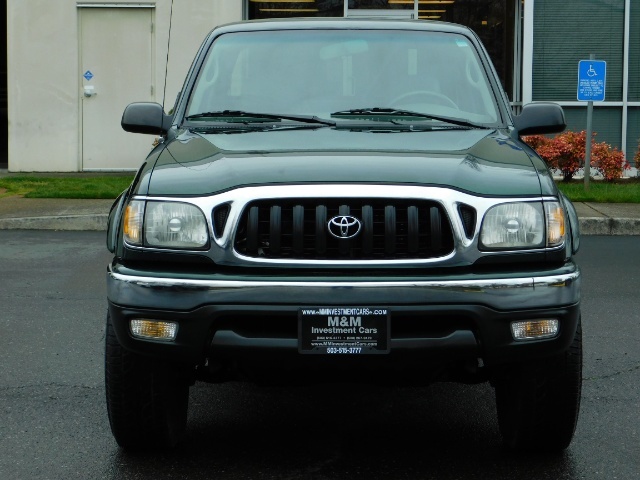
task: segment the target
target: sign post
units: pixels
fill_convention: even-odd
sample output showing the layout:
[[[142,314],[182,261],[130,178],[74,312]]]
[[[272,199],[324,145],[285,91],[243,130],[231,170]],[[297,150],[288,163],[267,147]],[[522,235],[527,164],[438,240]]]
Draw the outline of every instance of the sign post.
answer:
[[[585,150],[584,183],[585,189],[589,188],[591,153],[593,101],[604,101],[605,97],[606,81],[606,61],[595,61],[595,55],[591,54],[589,60],[583,60],[579,61],[578,76],[578,88],[577,97],[579,101],[587,101],[587,125]]]

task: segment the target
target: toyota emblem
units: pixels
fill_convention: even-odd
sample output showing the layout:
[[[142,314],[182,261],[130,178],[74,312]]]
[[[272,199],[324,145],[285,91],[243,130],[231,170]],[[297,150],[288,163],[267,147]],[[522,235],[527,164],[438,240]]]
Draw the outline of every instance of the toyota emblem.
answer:
[[[345,215],[339,215],[341,216],[336,216],[330,219],[328,223],[328,229],[330,234],[335,237],[341,239],[349,239],[357,236],[361,229],[361,222],[356,217]]]

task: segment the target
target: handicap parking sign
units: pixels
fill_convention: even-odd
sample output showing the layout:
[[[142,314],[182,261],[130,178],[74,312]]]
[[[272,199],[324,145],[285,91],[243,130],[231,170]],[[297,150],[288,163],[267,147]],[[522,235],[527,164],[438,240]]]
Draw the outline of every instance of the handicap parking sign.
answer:
[[[604,101],[605,97],[606,77],[606,62],[595,60],[579,60],[578,77],[578,89],[577,96],[579,101]]]

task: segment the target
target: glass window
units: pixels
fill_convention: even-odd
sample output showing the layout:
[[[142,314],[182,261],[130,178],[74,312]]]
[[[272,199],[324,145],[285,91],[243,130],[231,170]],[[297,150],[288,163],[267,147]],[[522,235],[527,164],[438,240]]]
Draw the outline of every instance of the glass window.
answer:
[[[566,101],[575,101],[577,97],[577,84],[578,64],[580,60],[589,59],[590,54],[594,54],[597,59],[607,61],[606,101],[622,101],[623,36],[624,32],[624,0],[590,0],[586,9],[584,0],[536,0],[534,6],[533,96],[533,100]]]
[[[439,2],[420,0],[418,6],[420,19],[445,21],[462,24],[471,28],[476,32],[484,44],[495,67],[506,92],[512,97],[513,86],[516,3],[522,0],[460,0]],[[295,1],[283,0],[279,2],[262,0],[249,0],[249,19],[314,16],[321,17],[340,17],[344,15],[344,0],[317,0]],[[396,10],[414,10],[414,0],[349,0],[349,9]]]
[[[419,10],[420,18],[433,19],[456,23],[470,27],[479,37],[486,48],[507,93],[511,97],[513,85],[515,30],[515,2],[511,0],[478,1],[474,0],[457,0],[449,4],[419,3]]]
[[[630,24],[629,55],[629,101],[640,101],[640,2],[630,2]]]
[[[628,112],[628,130],[626,151],[627,153],[627,159],[632,166],[636,166],[633,161],[634,156],[638,150],[638,147],[640,143],[640,107],[629,107]]]
[[[379,9],[410,10],[414,9],[414,0],[349,0],[349,9],[371,9],[375,10]]]
[[[276,1],[266,0],[249,0],[248,14],[250,19],[280,18],[293,17],[342,17],[344,14],[344,5],[343,0],[299,0],[295,1],[287,0]]]
[[[592,131],[596,133],[595,142],[606,142],[616,147],[621,148],[621,135],[622,109],[619,107],[601,107],[594,110]],[[567,130],[576,132],[586,130],[587,120],[587,109],[586,102],[584,107],[563,107],[567,123]]]
[[[249,4],[249,19],[284,17],[299,17],[308,16],[331,17],[340,17],[344,15],[344,0],[248,0]],[[349,9],[385,10],[414,10],[414,0],[349,0]]]

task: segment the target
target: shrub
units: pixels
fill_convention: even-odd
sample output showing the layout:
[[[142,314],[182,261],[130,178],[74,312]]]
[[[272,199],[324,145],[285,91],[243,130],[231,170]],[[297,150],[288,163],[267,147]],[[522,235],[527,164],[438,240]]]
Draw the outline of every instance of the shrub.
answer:
[[[577,172],[583,167],[586,154],[586,131],[576,132],[568,131],[551,138],[538,135],[522,137],[524,141],[538,153],[551,169],[561,171],[564,183],[570,181]],[[596,143],[594,139],[597,133],[593,133],[591,148],[591,165],[608,181],[621,177],[624,170],[631,168],[623,154],[617,147],[613,148],[605,142]],[[636,154],[636,163],[640,157],[640,154]]]
[[[611,181],[620,178],[625,170],[631,169],[630,165],[626,160],[623,152],[616,147],[612,148],[609,144],[603,142],[593,144],[592,149],[592,159],[591,163],[594,167],[603,177],[607,181]]]
[[[533,139],[534,143],[538,144],[537,148],[532,146],[544,160],[551,169],[558,170],[562,173],[563,181],[567,182],[574,176],[583,165],[585,154],[585,148],[586,132],[570,132],[565,132],[547,140]],[[524,140],[528,143],[528,139]]]
[[[529,136],[524,136],[523,139],[530,147],[537,151],[540,147],[552,140],[551,139],[542,135],[531,135]]]

